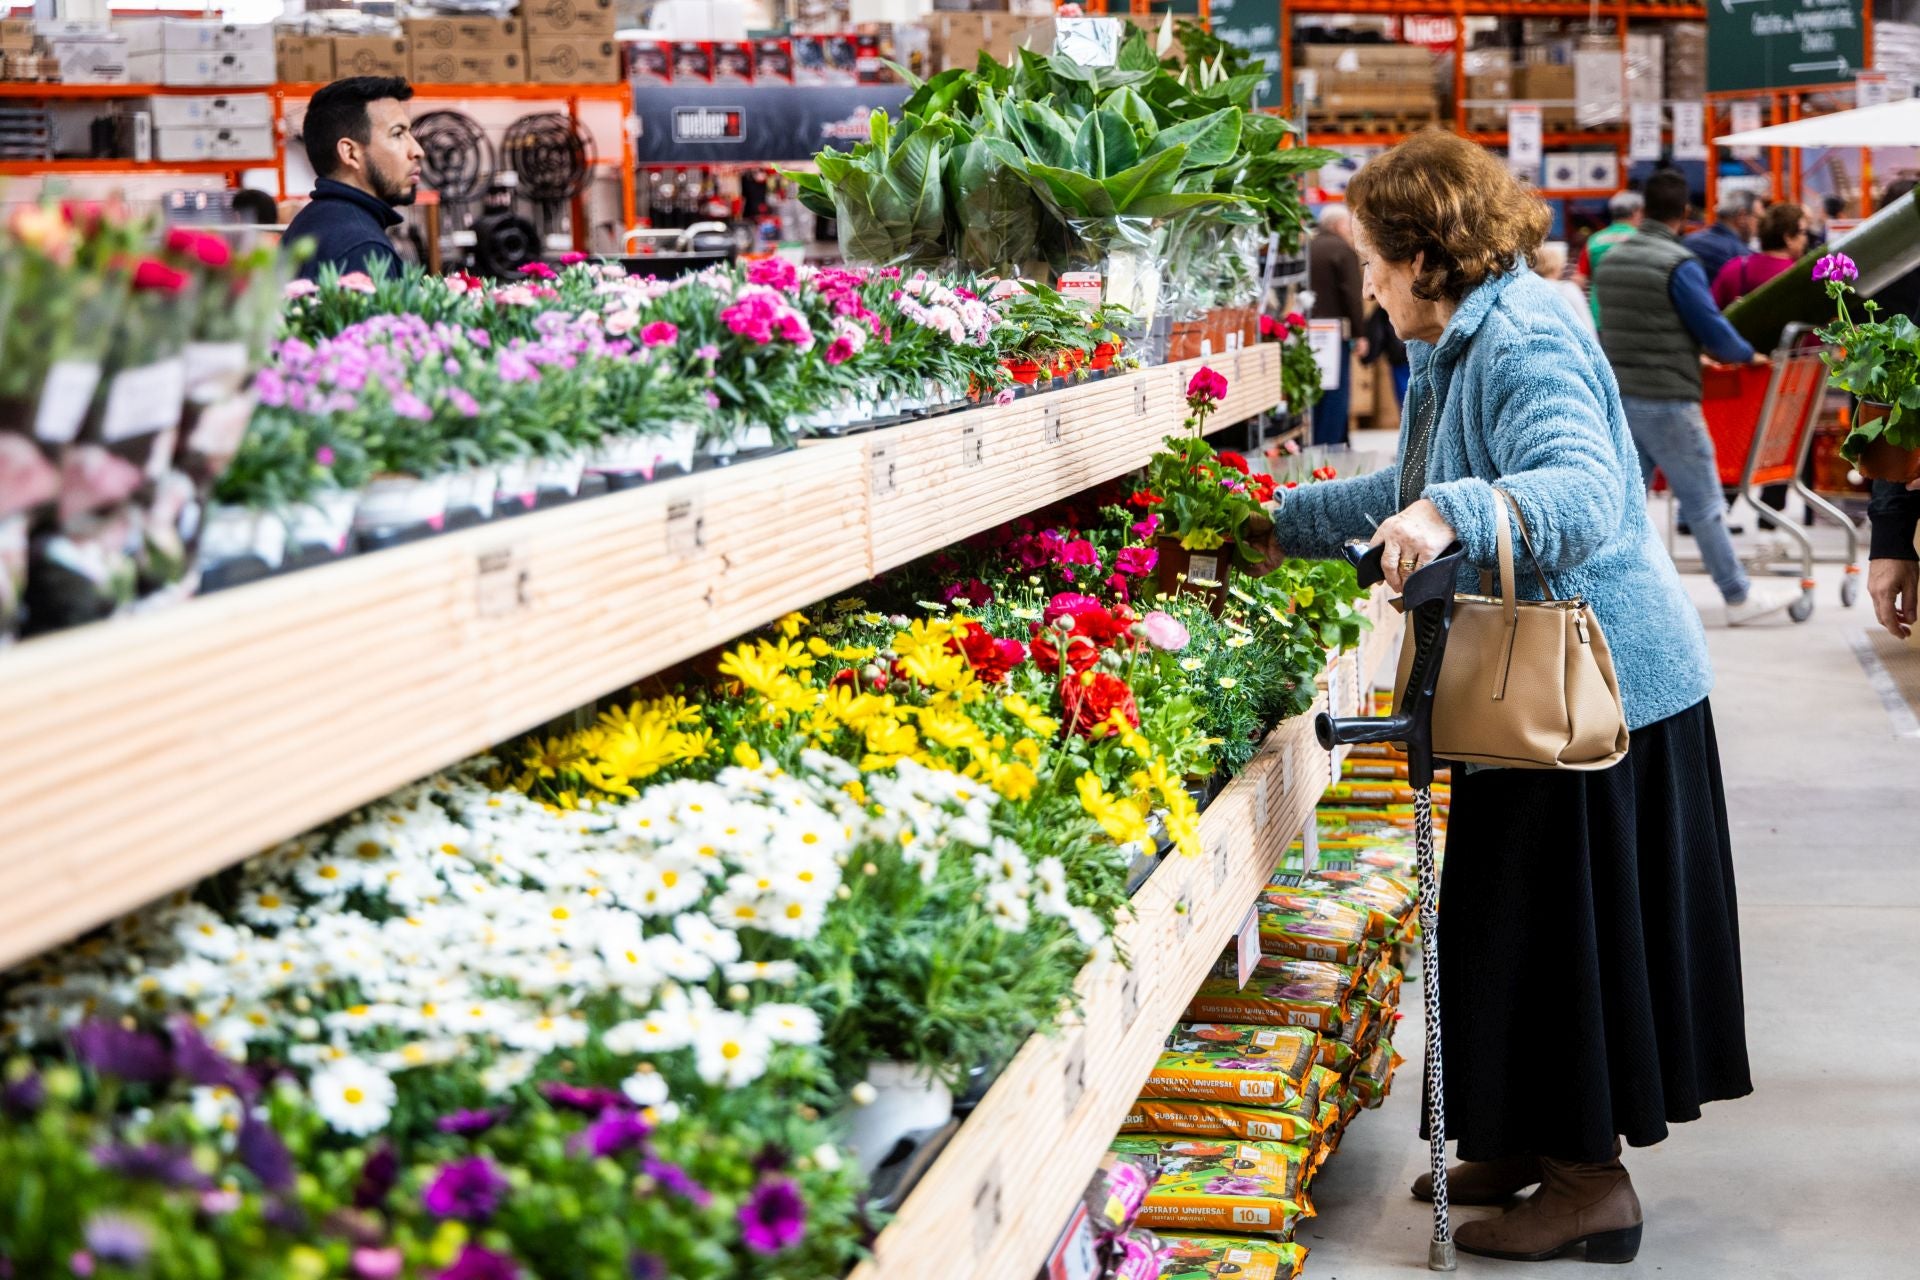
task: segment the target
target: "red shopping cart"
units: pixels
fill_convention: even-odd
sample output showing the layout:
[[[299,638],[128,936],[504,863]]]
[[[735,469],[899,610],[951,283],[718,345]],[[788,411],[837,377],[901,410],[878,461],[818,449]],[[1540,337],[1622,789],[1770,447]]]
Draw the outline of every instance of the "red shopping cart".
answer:
[[[1785,329],[1767,366],[1708,366],[1703,373],[1703,412],[1717,455],[1721,483],[1758,518],[1765,518],[1794,545],[1780,547],[1757,567],[1782,563],[1798,567],[1803,596],[1787,610],[1796,623],[1808,619],[1814,607],[1813,567],[1817,559],[1812,540],[1794,520],[1760,502],[1760,488],[1787,483],[1813,510],[1834,520],[1846,536],[1845,569],[1840,595],[1842,606],[1853,607],[1860,593],[1860,529],[1846,513],[1806,484],[1802,476],[1828,392],[1822,345],[1808,342],[1810,327],[1796,324]]]

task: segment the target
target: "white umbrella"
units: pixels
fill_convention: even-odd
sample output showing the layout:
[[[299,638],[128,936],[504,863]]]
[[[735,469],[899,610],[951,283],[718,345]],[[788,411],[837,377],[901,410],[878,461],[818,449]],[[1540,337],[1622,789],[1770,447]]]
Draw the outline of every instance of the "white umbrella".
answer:
[[[1723,135],[1713,140],[1717,146],[1812,148],[1920,147],[1920,98],[1911,98]]]

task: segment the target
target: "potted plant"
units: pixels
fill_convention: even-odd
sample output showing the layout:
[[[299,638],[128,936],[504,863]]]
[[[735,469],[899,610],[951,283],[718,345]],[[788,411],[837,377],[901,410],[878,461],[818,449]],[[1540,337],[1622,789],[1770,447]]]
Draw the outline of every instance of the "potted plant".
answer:
[[[1920,478],[1920,330],[1905,313],[1880,320],[1877,304],[1864,299],[1865,320],[1855,321],[1845,302],[1859,273],[1856,264],[1844,254],[1825,255],[1813,266],[1813,279],[1824,282],[1838,312],[1835,322],[1817,332],[1832,347],[1823,353],[1831,385],[1854,395],[1860,401],[1841,452],[1866,477],[1904,485]]]

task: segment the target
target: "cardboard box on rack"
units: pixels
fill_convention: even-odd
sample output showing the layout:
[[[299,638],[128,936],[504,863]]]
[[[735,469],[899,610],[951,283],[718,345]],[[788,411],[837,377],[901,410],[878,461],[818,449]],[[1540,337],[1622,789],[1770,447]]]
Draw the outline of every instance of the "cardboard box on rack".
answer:
[[[562,84],[600,84],[618,82],[620,62],[618,45],[611,37],[571,36],[534,36],[529,38],[526,55],[527,80],[537,83]]]
[[[124,19],[114,24],[115,33],[128,39],[130,55],[161,53],[183,53],[260,54],[271,51],[275,40],[274,29],[270,24],[234,24],[211,20],[175,18]]]
[[[272,102],[266,93],[198,96],[177,95],[157,96],[146,100],[146,108],[150,114],[154,128],[164,130],[201,128],[272,128]]]
[[[35,37],[34,24],[30,19],[0,19],[0,53],[24,53],[32,50]]]
[[[273,132],[270,126],[253,127],[202,125],[177,128],[157,128],[153,131],[155,159],[164,162],[227,160],[248,160],[271,161],[273,154]]]
[[[1548,131],[1565,131],[1575,128],[1576,75],[1574,66],[1562,64],[1531,63],[1522,67],[1515,96],[1520,100],[1550,104],[1543,107],[1543,128]]]
[[[405,19],[403,29],[412,55],[417,57],[424,53],[458,52],[463,53],[524,52],[529,35],[528,27],[516,19],[440,16]]]
[[[291,30],[282,30],[276,34],[275,47],[278,77],[281,81],[296,83],[324,83],[335,79],[335,43],[333,37],[308,34]]]
[[[935,62],[943,69],[972,69],[983,51],[1000,62],[1009,62],[1018,46],[1020,36],[1030,24],[1025,19],[1016,19],[1004,13],[944,13],[935,15],[929,24]]]
[[[43,38],[38,48],[41,59],[41,78],[74,84],[101,85],[129,83],[135,78],[126,39],[117,35],[81,35]]]
[[[416,83],[435,84],[472,84],[523,83],[528,80],[528,58],[524,49],[502,50],[455,49],[451,50],[426,50],[409,45],[409,78]]]
[[[618,15],[613,0],[522,0],[519,11],[529,39],[565,36],[611,39],[618,25]]]
[[[672,83],[672,47],[667,41],[649,39],[628,42],[626,48],[631,81],[637,85],[662,85]]]
[[[338,77],[359,76],[409,76],[410,70],[408,42],[403,38],[372,36],[337,36],[333,38],[335,73]]]

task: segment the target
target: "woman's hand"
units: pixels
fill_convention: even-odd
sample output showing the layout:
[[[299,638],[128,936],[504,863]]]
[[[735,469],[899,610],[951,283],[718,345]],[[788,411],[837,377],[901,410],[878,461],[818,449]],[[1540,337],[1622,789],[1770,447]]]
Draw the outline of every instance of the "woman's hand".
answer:
[[[1456,540],[1456,533],[1432,502],[1423,498],[1379,525],[1369,545],[1384,545],[1383,569],[1387,583],[1396,591],[1403,590],[1406,579],[1420,567],[1432,561]]]

